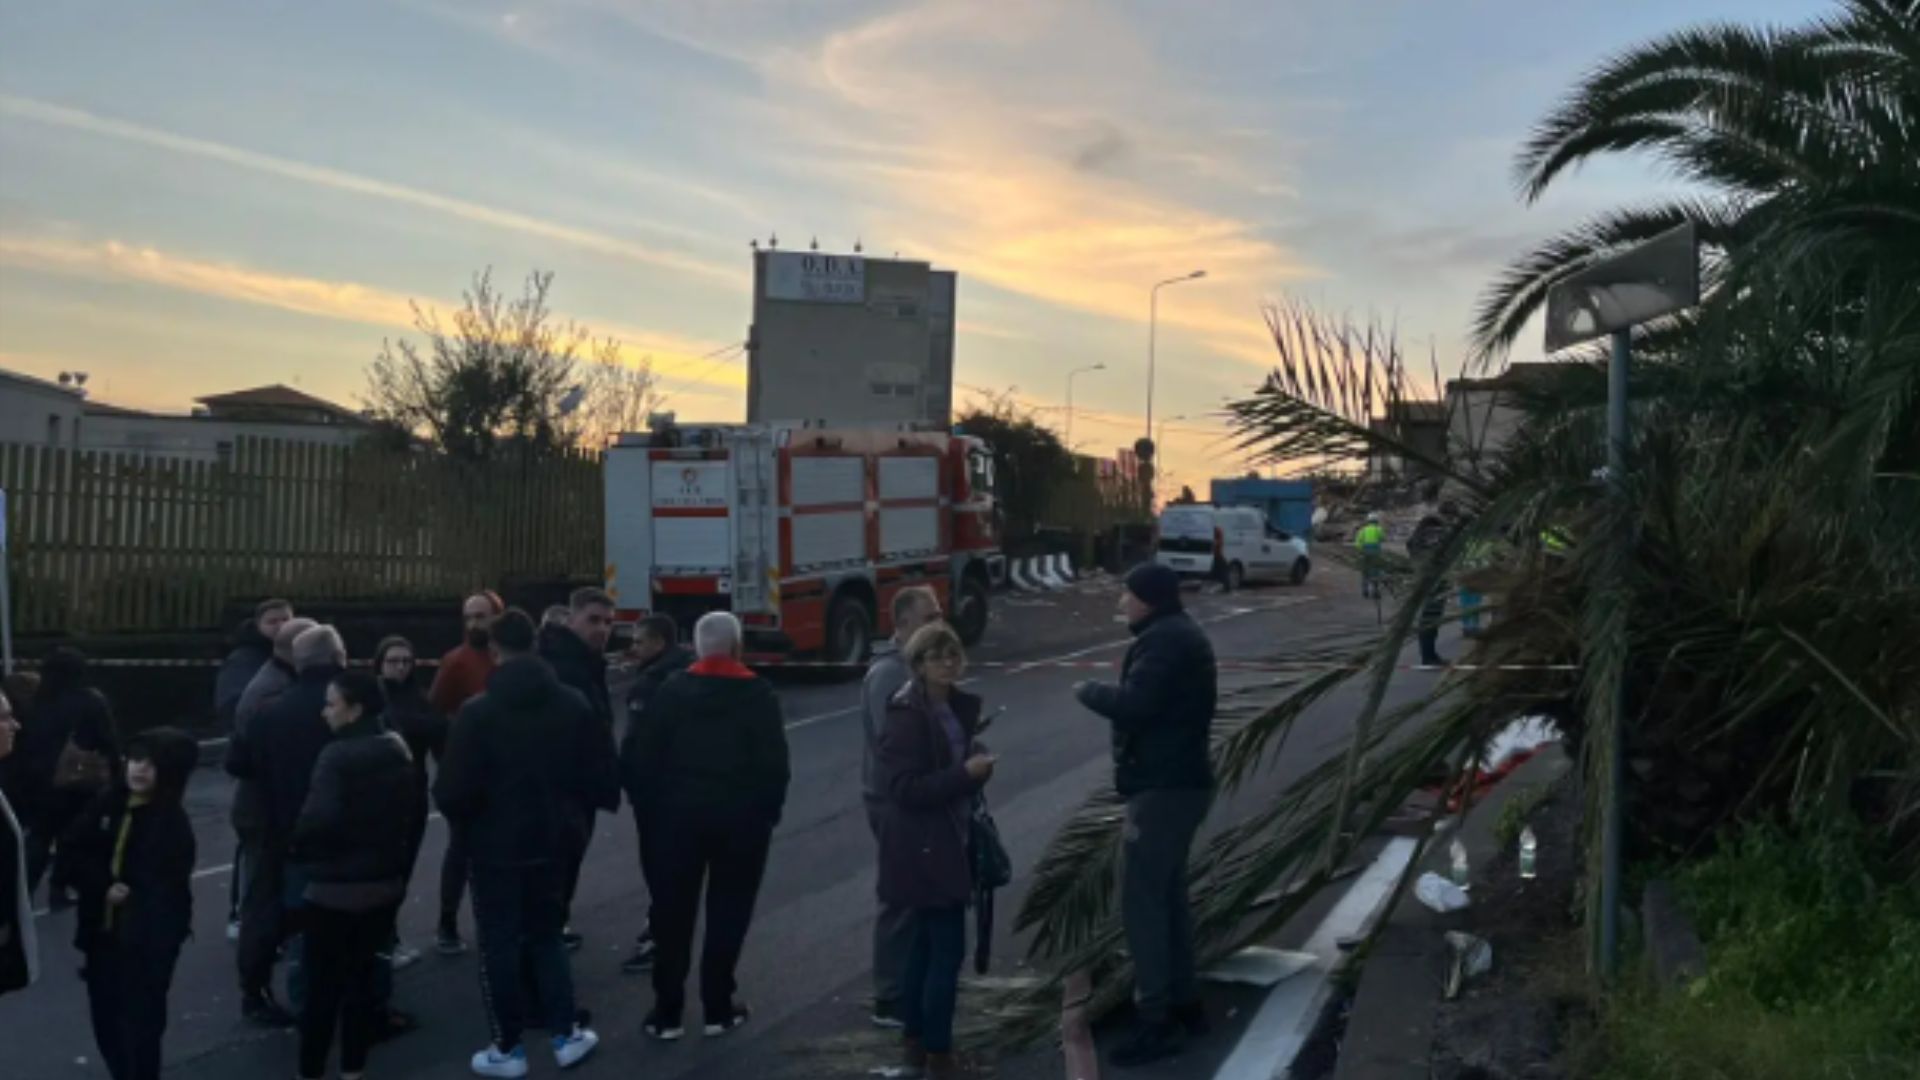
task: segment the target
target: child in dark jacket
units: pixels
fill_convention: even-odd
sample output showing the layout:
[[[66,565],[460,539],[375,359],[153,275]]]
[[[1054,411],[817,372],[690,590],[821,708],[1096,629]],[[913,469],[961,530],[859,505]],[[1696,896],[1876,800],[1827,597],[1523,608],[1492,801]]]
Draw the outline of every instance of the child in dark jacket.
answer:
[[[123,779],[93,801],[60,839],[62,868],[78,894],[76,944],[85,959],[83,969],[96,1041],[113,1080],[159,1080],[169,991],[180,949],[191,932],[191,879],[196,857],[194,833],[181,801],[198,753],[194,739],[177,729],[161,728],[143,734],[128,742]]]

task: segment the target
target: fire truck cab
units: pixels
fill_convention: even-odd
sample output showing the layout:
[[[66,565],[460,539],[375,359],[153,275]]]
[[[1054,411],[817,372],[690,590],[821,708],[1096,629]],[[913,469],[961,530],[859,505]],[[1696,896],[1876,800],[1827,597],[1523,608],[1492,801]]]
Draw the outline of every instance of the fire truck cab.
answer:
[[[799,654],[849,664],[864,662],[875,639],[891,634],[891,599],[903,586],[931,585],[963,640],[972,645],[986,632],[990,585],[1003,577],[990,451],[979,438],[913,427],[828,427],[797,423],[679,425],[669,415],[654,417],[647,432],[621,436],[605,457],[606,580],[621,619],[631,621],[656,611],[672,615],[684,635],[705,612],[724,610],[737,614],[746,630],[750,660]]]

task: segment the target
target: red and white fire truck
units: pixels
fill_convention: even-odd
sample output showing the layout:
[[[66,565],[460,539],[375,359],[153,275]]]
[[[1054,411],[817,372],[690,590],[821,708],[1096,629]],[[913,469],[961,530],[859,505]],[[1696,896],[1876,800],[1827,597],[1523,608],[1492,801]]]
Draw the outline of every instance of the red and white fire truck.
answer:
[[[671,614],[685,633],[700,615],[720,609],[736,613],[747,631],[749,652],[758,660],[800,653],[838,662],[860,662],[875,639],[891,633],[891,598],[902,586],[931,585],[963,639],[972,644],[986,631],[990,585],[1005,573],[998,542],[991,453],[979,438],[925,429],[836,427],[775,423],[682,426],[657,416],[650,432],[621,436],[605,461],[606,578],[623,621],[656,611]]]

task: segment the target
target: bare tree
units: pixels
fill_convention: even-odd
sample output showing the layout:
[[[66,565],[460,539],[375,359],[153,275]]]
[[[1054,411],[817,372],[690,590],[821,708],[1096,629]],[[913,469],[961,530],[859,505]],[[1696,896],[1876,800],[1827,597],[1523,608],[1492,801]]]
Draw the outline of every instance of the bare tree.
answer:
[[[489,460],[505,445],[540,454],[600,438],[608,424],[616,424],[651,400],[653,382],[649,364],[629,368],[619,361],[619,344],[611,339],[595,342],[578,323],[556,321],[548,306],[552,272],[530,272],[519,298],[510,300],[491,284],[491,270],[478,273],[447,329],[438,316],[415,305],[415,324],[426,342],[386,341],[369,370],[365,402],[377,420],[425,440],[452,456],[470,460]]]
[[[578,387],[579,405],[569,417],[568,441],[586,448],[603,449],[622,433],[638,431],[645,427],[648,416],[657,408],[660,399],[650,357],[642,358],[637,365],[628,365],[620,359],[617,344],[608,340],[598,348],[594,361],[585,366]]]

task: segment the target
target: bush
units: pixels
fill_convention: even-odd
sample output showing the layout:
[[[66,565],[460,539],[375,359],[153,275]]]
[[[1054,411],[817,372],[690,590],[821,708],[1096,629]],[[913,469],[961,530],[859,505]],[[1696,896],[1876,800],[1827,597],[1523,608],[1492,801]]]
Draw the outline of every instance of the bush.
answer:
[[[1680,992],[1629,992],[1614,1001],[1605,1026],[1606,1076],[1642,1080],[1727,1077],[1741,1080],[1920,1077],[1920,900],[1909,886],[1892,881],[1881,845],[1857,827],[1791,831],[1765,825],[1747,830],[1714,855],[1680,872],[1676,885],[1708,949],[1707,975]]]

